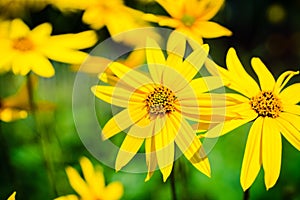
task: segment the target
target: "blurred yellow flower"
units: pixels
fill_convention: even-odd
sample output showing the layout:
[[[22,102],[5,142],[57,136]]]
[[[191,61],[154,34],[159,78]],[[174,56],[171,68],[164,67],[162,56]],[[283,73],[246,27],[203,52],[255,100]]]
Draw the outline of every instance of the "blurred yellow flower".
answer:
[[[48,58],[56,61],[74,64],[80,64],[87,58],[88,54],[84,52],[78,51],[78,49],[84,49],[93,46],[97,41],[97,34],[93,31],[86,31],[75,34],[65,34],[53,36],[50,36],[53,27],[48,23],[41,24],[32,30],[20,19],[15,19],[9,22],[5,21],[0,23],[0,27],[7,27],[7,29],[1,31],[0,38],[1,47],[0,54],[0,71],[7,70],[12,70],[14,74],[26,75],[31,71],[42,77],[50,77],[54,75],[55,71],[51,63]]]
[[[72,167],[66,167],[66,171],[70,184],[80,197],[73,195],[68,195],[59,197],[54,200],[94,200],[98,199],[105,200],[117,200],[121,198],[123,194],[123,185],[119,182],[113,182],[105,186],[105,179],[102,170],[100,166],[96,166],[94,167],[89,159],[83,156],[80,160],[80,164],[82,171],[85,180],[81,178],[78,172]]]
[[[150,179],[157,165],[162,173],[164,182],[168,178],[172,170],[174,158],[175,143],[190,162],[199,170],[206,175],[210,177],[210,167],[209,162],[200,142],[188,121],[203,121],[210,122],[214,111],[211,107],[213,103],[220,103],[212,101],[214,95],[206,92],[209,90],[207,84],[214,83],[216,88],[221,86],[216,83],[218,80],[213,77],[194,78],[202,66],[208,54],[208,45],[201,47],[191,53],[187,58],[183,60],[186,41],[183,37],[179,38],[177,34],[170,36],[167,47],[168,56],[166,60],[163,52],[155,41],[148,38],[146,48],[146,56],[148,69],[150,74],[146,74],[135,69],[130,68],[118,62],[114,62],[110,64],[109,69],[117,76],[119,80],[115,86],[93,86],[92,90],[96,97],[111,104],[124,108],[124,109],[109,120],[103,128],[102,133],[103,139],[107,139],[128,128],[130,128],[121,146],[116,159],[115,167],[117,171],[126,165],[135,155],[145,141],[146,163],[148,167],[148,174],[145,181]]]
[[[6,200],[15,200],[16,192],[12,192],[14,193]]]
[[[203,44],[203,38],[215,38],[223,36],[228,36],[232,35],[232,32],[226,28],[216,23],[217,22],[207,21],[214,17],[221,7],[224,1],[225,0],[176,0],[178,1],[170,0],[156,0],[170,15],[170,17],[168,16],[149,14],[144,15],[144,19],[148,21],[157,23],[161,26],[166,26],[174,28],[178,31],[183,33],[189,37],[195,40],[201,44]]]
[[[130,33],[130,36],[124,39],[122,36],[117,34],[134,29],[144,27],[148,27],[148,23],[142,19],[144,13],[138,10],[129,7],[124,4],[123,0],[111,0],[107,1],[101,0],[63,0],[65,1],[57,0],[51,0],[54,5],[63,10],[74,9],[84,10],[82,21],[87,24],[92,28],[96,30],[100,29],[105,26],[106,26],[111,36],[114,36],[114,39],[119,42],[124,42],[131,45],[136,46],[138,45],[137,39],[139,41],[141,37],[145,37],[145,35],[135,35],[134,32]],[[155,34],[148,31],[147,31],[147,34]]]
[[[48,0],[17,0],[19,1],[13,0],[0,0],[0,14],[1,16],[10,17],[20,17],[26,15],[28,11],[33,11],[31,10],[37,11],[42,9],[48,4]]]
[[[228,52],[226,62],[228,70],[220,67],[213,74],[220,73],[223,78],[224,82],[228,82],[230,88],[238,92],[240,94],[234,94],[234,98],[240,102],[235,105],[226,107],[240,114],[238,119],[222,123],[215,127],[223,127],[223,131],[219,133],[219,129],[214,128],[208,131],[205,135],[207,137],[217,137],[226,133],[244,124],[254,121],[249,132],[242,165],[240,180],[243,190],[247,190],[251,186],[258,174],[262,165],[264,172],[264,179],[267,190],[274,186],[280,174],[282,151],[281,134],[296,148],[300,151],[300,106],[296,104],[300,101],[299,90],[300,92],[300,84],[296,83],[284,88],[290,79],[300,72],[288,71],[284,72],[276,81],[271,73],[259,58],[252,58],[251,64],[259,80],[259,84],[245,71],[237,56],[235,51],[232,47]]]

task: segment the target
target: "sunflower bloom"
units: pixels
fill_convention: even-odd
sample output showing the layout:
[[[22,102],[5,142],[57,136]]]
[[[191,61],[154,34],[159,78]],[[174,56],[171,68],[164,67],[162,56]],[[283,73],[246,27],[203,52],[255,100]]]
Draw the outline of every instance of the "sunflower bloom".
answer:
[[[148,169],[148,173],[145,181],[150,179],[157,165],[162,173],[164,182],[171,173],[174,159],[174,149],[175,143],[187,159],[200,171],[210,177],[210,167],[209,162],[200,142],[188,121],[210,121],[213,111],[211,108],[213,94],[205,93],[209,90],[206,84],[213,83],[217,83],[216,77],[205,77],[193,79],[202,66],[208,54],[208,46],[201,47],[191,53],[187,58],[183,60],[186,42],[184,38],[179,39],[174,35],[169,38],[167,47],[168,55],[166,59],[158,44],[153,40],[148,37],[146,48],[146,57],[149,74],[142,73],[135,68],[132,69],[117,62],[110,64],[109,68],[119,79],[118,83],[114,86],[93,86],[92,90],[96,97],[114,105],[125,108],[109,120],[103,128],[102,133],[103,138],[107,139],[128,128],[130,128],[121,146],[115,162],[115,167],[117,171],[127,164],[134,156],[145,141],[146,162]],[[215,84],[214,87],[220,87],[220,85]]]
[[[83,180],[77,171],[72,167],[66,168],[66,172],[71,186],[77,192],[80,197],[73,195],[62,196],[55,199],[56,200],[92,200],[96,199],[107,200],[116,200],[121,198],[123,194],[123,185],[119,182],[113,182],[105,186],[105,181],[104,176],[102,170],[99,166],[94,167],[89,159],[83,156],[80,160],[80,164],[82,171],[85,180]]]
[[[169,13],[170,17],[151,14],[146,14],[143,19],[157,23],[161,26],[167,26],[175,29],[185,34],[190,38],[195,40],[201,44],[203,44],[203,38],[215,38],[223,36],[228,36],[233,35],[231,31],[215,22],[209,21],[210,19],[214,17],[224,3],[224,0],[179,0],[175,1],[171,0],[156,0],[157,4],[158,3]]]
[[[299,83],[294,84],[285,88],[285,86],[291,78],[300,72],[287,71],[280,75],[276,82],[270,72],[260,59],[255,57],[251,59],[251,64],[259,80],[259,84],[245,71],[237,56],[235,51],[232,47],[228,52],[226,62],[228,70],[219,67],[218,73],[220,73],[224,81],[230,83],[229,87],[240,94],[234,94],[237,104],[226,108],[235,111],[240,114],[236,119],[219,124],[215,127],[223,127],[223,131],[220,133],[213,128],[207,132],[206,137],[217,137],[226,133],[242,125],[254,121],[249,132],[243,160],[240,179],[243,190],[247,190],[252,184],[256,178],[262,165],[264,172],[264,177],[265,185],[267,190],[274,186],[280,174],[282,150],[281,134],[297,149],[300,150],[300,106],[296,104],[300,101],[299,93],[300,87]]]
[[[15,19],[9,22],[1,22],[5,24],[0,26],[1,27],[7,27],[7,29],[1,31],[0,38],[1,47],[0,54],[0,69],[11,70],[14,74],[25,75],[32,71],[38,75],[44,77],[52,77],[55,72],[51,63],[48,59],[71,64],[80,64],[87,58],[88,54],[77,50],[93,46],[97,40],[97,34],[93,31],[86,31],[75,34],[67,34],[52,36],[50,36],[53,27],[48,23],[41,24],[32,30],[20,19]]]

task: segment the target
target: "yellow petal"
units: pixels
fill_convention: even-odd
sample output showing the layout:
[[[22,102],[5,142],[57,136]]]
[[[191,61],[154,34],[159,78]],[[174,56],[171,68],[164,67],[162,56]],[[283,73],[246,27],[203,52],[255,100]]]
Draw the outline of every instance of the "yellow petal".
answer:
[[[286,105],[283,101],[283,110],[286,112],[298,115],[300,115],[300,107],[299,105],[287,104]]]
[[[110,104],[115,105],[121,107],[128,107],[129,103],[141,104],[145,100],[144,96],[136,92],[134,93],[125,89],[121,88],[122,87],[104,86],[96,85],[91,88],[91,90],[97,98],[98,98]]]
[[[104,140],[109,138],[131,126],[133,124],[141,119],[147,115],[148,115],[148,113],[143,107],[139,107],[133,106],[129,109],[126,109],[120,112],[113,117],[107,122],[102,131],[103,137]]]
[[[79,51],[63,47],[52,45],[48,45],[41,49],[41,50],[47,57],[53,60],[60,62],[71,64],[81,64],[88,58],[88,54],[84,52]]]
[[[117,62],[113,62],[110,66],[109,64],[109,69],[118,77],[121,79],[122,83],[126,84],[134,89],[133,92],[135,89],[139,89],[141,91],[148,93],[148,91],[154,88],[149,86],[152,85],[153,85],[153,81],[144,74],[143,73],[136,70],[134,70],[122,64]]]
[[[15,200],[16,192],[11,193],[13,194],[6,200]]]
[[[192,128],[185,119],[180,118],[180,116],[176,116],[176,121],[172,122],[177,125],[182,124],[179,128],[178,133],[175,139],[176,144],[179,148],[184,154],[185,156],[194,166],[196,168],[204,174],[209,177],[210,177],[210,167],[208,159],[205,153],[204,152],[202,145],[200,141],[197,137]]]
[[[20,19],[15,19],[11,21],[11,26],[10,33],[9,37],[12,39],[16,39],[24,37],[28,36],[27,35],[30,31],[29,27]]]
[[[134,156],[137,153],[144,141],[144,139],[131,136],[130,134],[127,134],[121,146],[116,159],[115,167],[116,171],[118,171],[126,165]],[[129,133],[131,130],[130,128]]]
[[[203,65],[205,60],[206,60],[208,53],[209,52],[205,51],[202,47],[193,51],[184,61],[182,67],[182,73],[183,77],[185,77],[188,82],[191,81],[196,74],[201,68]]]
[[[261,90],[270,91],[272,91],[274,88],[275,84],[275,80],[273,76],[266,66],[264,64],[259,58],[252,58],[251,61],[252,68],[253,68],[255,72],[258,77],[261,88]]]
[[[237,55],[236,51],[232,48],[231,47],[228,51],[226,58],[226,64],[230,74],[231,73],[232,73],[232,77],[229,79],[234,80],[238,80],[237,84],[241,86],[246,93],[246,96],[251,98],[253,96],[257,95],[260,91],[260,89],[258,85],[254,79],[246,72],[241,63]]]
[[[214,138],[219,137],[230,132],[235,129],[253,120],[255,118],[251,117],[248,117],[250,118],[242,119],[235,119],[228,121],[227,121],[220,123],[211,129],[208,130],[206,134],[204,134],[204,137],[207,138]]]
[[[43,42],[46,38],[48,40],[50,37],[52,31],[52,27],[50,23],[44,23],[36,27],[30,32],[30,36],[31,40],[37,42],[38,44]]]
[[[154,172],[156,168],[157,164],[157,160],[155,146],[155,138],[153,137],[149,137],[151,138],[146,138],[145,143],[146,161],[147,166],[148,168],[148,172],[146,177],[145,180],[146,181],[150,180],[150,179]]]
[[[224,86],[224,84],[221,78],[220,77],[210,76],[208,77],[203,77],[195,79],[191,81],[189,86],[193,88],[194,91],[197,91],[197,93],[202,93],[210,91]]]
[[[91,190],[95,193],[96,193],[103,188],[104,188],[105,184],[104,178],[102,172],[101,173],[102,176],[99,177],[96,172],[91,162],[88,158],[84,157],[83,156],[80,160],[80,165],[82,169],[82,172],[86,181],[86,182]]]
[[[292,77],[300,73],[299,72],[298,70],[297,72],[291,71],[287,71],[283,73],[282,73],[278,79],[277,80],[274,87],[274,92],[277,94],[279,94],[284,87]]]
[[[113,182],[109,184],[108,184],[104,191],[104,195],[103,193],[99,198],[99,199],[103,199],[114,200],[121,199],[122,195],[123,195],[124,191],[122,183],[118,182]]]
[[[69,182],[72,187],[79,195],[83,197],[87,197],[90,196],[90,193],[88,185],[85,182],[80,176],[78,172],[73,168],[71,167],[67,167],[66,170],[67,175],[69,180]]]
[[[97,41],[97,35],[95,31],[84,31],[79,33],[73,34],[64,34],[53,36],[49,39],[49,43],[55,46],[57,46],[57,48],[76,49],[84,49],[93,46]]]
[[[296,83],[288,87],[281,92],[280,92],[279,96],[281,100],[290,104],[298,104],[296,103],[300,102],[300,92],[299,94],[300,88],[300,83]]]
[[[201,35],[204,38],[215,38],[225,36],[231,36],[232,34],[232,32],[226,28],[222,26],[217,23],[209,21],[196,21],[192,27],[192,31],[194,31],[197,35]]]
[[[208,20],[214,17],[216,14],[220,9],[224,2],[224,0],[216,0],[212,1],[203,1],[204,2],[208,2],[204,5],[204,9],[199,16],[202,20]],[[198,1],[198,4],[200,4],[201,1]],[[200,8],[199,8],[196,10],[200,10]],[[200,5],[198,6],[203,6],[201,5]],[[194,9],[196,9],[195,7]]]
[[[290,121],[288,121],[280,117],[276,118],[276,120],[278,122],[278,126],[282,134],[294,147],[300,151],[300,138],[299,129],[298,129],[290,123],[292,122]]]
[[[180,0],[176,1],[164,0],[156,0],[156,2],[158,2],[170,15],[174,18],[180,18],[182,15],[182,9],[184,5],[184,1]]]
[[[158,44],[152,39],[151,38],[147,38],[146,49],[146,55],[148,67],[149,71],[154,82],[159,83],[161,83],[162,80],[163,66],[166,63],[164,55]]]
[[[103,15],[102,10],[96,7],[88,7],[90,8],[86,9],[82,17],[82,21],[86,23],[86,24],[90,24],[92,27],[92,28],[97,30],[101,28],[105,25],[105,17]]]
[[[12,63],[12,69],[13,73],[17,75],[21,75],[24,76],[30,72],[31,66],[31,62],[32,62],[30,54],[19,54],[18,57],[18,59],[14,59]]]
[[[44,77],[48,78],[54,76],[55,72],[53,67],[51,63],[47,58],[42,55],[34,54],[33,53],[31,59],[32,67],[32,71],[38,75]]]
[[[56,200],[80,200],[78,199],[80,198],[75,195],[68,195],[60,197],[53,199]]]
[[[263,118],[259,117],[254,122],[250,129],[248,136],[244,155],[241,172],[240,181],[242,187],[244,191],[246,190],[252,185],[258,174],[262,163],[261,162],[261,148],[262,140],[261,142],[262,134]]]
[[[280,113],[280,118],[281,118],[287,121],[293,125],[296,129],[300,130],[300,116],[298,115],[293,114],[285,112],[281,112],[283,113]]]
[[[185,36],[181,33],[177,31],[173,31],[170,35],[168,39],[167,46],[168,57],[167,58],[167,62],[166,62],[168,66],[173,67],[178,66],[179,63],[182,63],[182,59],[184,58],[186,44],[186,40]]]
[[[264,174],[265,183],[267,190],[275,185],[280,173],[281,163],[282,147],[281,136],[280,131],[275,120],[267,117],[265,117],[264,120],[263,124],[262,145],[262,163],[264,171],[265,176]]]

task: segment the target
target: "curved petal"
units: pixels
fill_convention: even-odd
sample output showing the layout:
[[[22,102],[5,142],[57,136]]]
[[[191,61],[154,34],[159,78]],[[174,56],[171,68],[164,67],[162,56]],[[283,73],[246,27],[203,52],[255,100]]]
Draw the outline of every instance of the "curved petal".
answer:
[[[144,141],[144,139],[131,136],[130,134],[127,134],[121,146],[116,159],[115,167],[116,171],[118,171],[126,165],[134,156],[138,151],[142,145]],[[130,128],[129,133],[131,130]]]
[[[242,165],[240,180],[241,185],[244,191],[246,190],[252,185],[258,174],[262,163],[261,153],[262,135],[263,122],[263,118],[260,117],[255,120],[250,129],[248,136],[244,155]]]
[[[12,39],[16,39],[24,37],[26,37],[30,31],[29,27],[20,19],[19,18],[17,19],[12,20],[10,26],[11,26],[10,29],[10,33],[9,37]]]
[[[9,198],[6,200],[15,200],[16,192],[13,192]]]
[[[38,75],[44,77],[48,78],[54,76],[55,72],[55,71],[51,63],[47,58],[42,55],[34,54],[32,54],[31,63],[32,67],[32,71]]]
[[[157,164],[157,160],[155,146],[155,138],[153,137],[149,137],[151,138],[146,138],[145,143],[146,161],[147,166],[148,168],[148,172],[146,177],[145,180],[146,181],[150,180],[150,179],[154,172],[156,168]]]
[[[127,109],[124,110],[120,112],[113,117],[107,122],[102,131],[102,135],[104,140],[105,140],[124,130],[129,127],[136,122],[140,120],[148,114],[146,110],[139,107],[132,106],[131,108]]]
[[[262,163],[265,175],[264,177],[267,190],[275,185],[276,182],[279,176],[281,167],[282,145],[280,130],[275,120],[271,118],[265,117],[264,120],[263,124],[262,143]]]
[[[232,73],[232,77],[229,78],[232,80],[238,80],[237,83],[238,86],[242,87],[244,91],[245,91],[247,96],[251,98],[253,96],[257,95],[260,91],[260,89],[258,85],[254,79],[246,72],[240,61],[234,48],[230,48],[228,51],[226,58],[226,64],[230,74],[231,73]]]
[[[251,61],[252,68],[253,68],[255,72],[258,77],[261,88],[261,90],[268,91],[273,91],[275,84],[275,80],[273,76],[266,66],[264,64],[259,58],[252,58]]]
[[[30,72],[31,68],[31,61],[32,63],[31,57],[31,53],[26,53],[28,54],[19,54],[17,55],[17,59],[13,59],[12,64],[12,69],[13,73],[17,75],[21,75],[24,76]]]
[[[279,96],[281,100],[290,104],[298,104],[296,103],[300,102],[300,83],[296,83],[286,88],[280,92]]]
[[[277,80],[274,87],[274,92],[275,94],[279,94],[284,87],[292,77],[300,73],[298,72],[300,71],[294,72],[296,71],[287,71],[283,73],[282,73]]]
[[[215,38],[225,36],[231,36],[232,34],[232,32],[228,29],[222,26],[215,22],[207,21],[197,21],[193,24],[192,29],[192,31],[196,33],[197,35],[201,35],[204,38]]]
[[[99,196],[99,199],[113,199],[111,200],[117,199],[121,199],[121,198],[123,195],[124,191],[123,186],[121,182],[113,182],[109,184],[108,184],[104,191],[104,193]]]
[[[165,0],[155,0],[173,17],[174,18],[180,18],[182,15],[182,9],[184,5],[184,1],[180,0],[179,1]]]
[[[52,27],[50,23],[44,23],[34,28],[30,33],[30,37],[32,40],[33,41],[37,42],[38,44],[43,42],[45,39],[49,39],[52,31]]]
[[[78,172],[73,168],[71,167],[67,167],[66,170],[67,175],[69,180],[69,182],[72,187],[80,196],[85,197],[91,196],[88,185],[85,182],[80,176]]]
[[[164,55],[161,49],[157,43],[152,39],[151,38],[147,38],[146,49],[146,55],[148,67],[150,74],[152,78],[155,83],[161,83],[162,81],[162,75],[164,67],[162,66],[166,63]]]
[[[180,116],[176,116],[176,122],[172,123],[174,124],[180,125],[182,126],[178,127],[178,133],[175,139],[176,144],[183,153],[185,156],[193,165],[196,168],[204,174],[209,177],[210,177],[210,167],[208,159],[204,151],[201,143],[192,128],[184,118],[183,120]]]
[[[278,122],[278,126],[282,134],[289,142],[291,144],[299,151],[300,151],[300,137],[299,130],[288,121],[280,117],[276,118],[276,120]]]
[[[198,1],[199,6],[204,7],[200,10],[202,10],[203,10],[199,16],[202,20],[208,20],[214,17],[216,14],[220,9],[224,2],[224,0],[215,0],[213,1]],[[202,5],[199,3],[204,2]],[[197,8],[197,10],[199,10],[201,9]],[[194,9],[196,9],[195,7]]]
[[[126,108],[131,103],[139,104],[143,104],[144,105],[143,101],[146,100],[144,96],[136,92],[132,92],[122,88],[121,87],[107,86],[96,85],[91,88],[91,90],[97,98],[98,98],[110,104]]]

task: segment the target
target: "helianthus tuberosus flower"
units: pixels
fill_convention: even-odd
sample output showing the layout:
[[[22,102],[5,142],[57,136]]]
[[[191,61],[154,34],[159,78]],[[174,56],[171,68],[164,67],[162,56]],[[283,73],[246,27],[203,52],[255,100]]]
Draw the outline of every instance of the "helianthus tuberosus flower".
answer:
[[[172,170],[174,159],[175,143],[187,159],[199,170],[206,175],[210,177],[210,167],[209,162],[200,142],[192,128],[188,120],[195,121],[211,121],[213,110],[211,107],[214,102],[213,100],[214,95],[207,93],[208,89],[207,84],[213,83],[215,87],[220,87],[217,82],[217,78],[213,77],[194,78],[202,66],[208,54],[208,46],[201,47],[191,53],[187,58],[183,60],[183,56],[185,51],[185,39],[179,38],[175,35],[170,37],[167,47],[168,55],[166,59],[158,44],[153,40],[148,37],[146,48],[146,56],[149,73],[145,74],[136,68],[132,69],[117,62],[110,63],[109,69],[120,79],[115,86],[102,86],[100,85],[92,87],[93,93],[99,98],[111,104],[124,108],[125,109],[118,113],[109,120],[103,128],[102,133],[104,139],[110,138],[129,127],[129,130],[121,146],[116,160],[115,167],[117,171],[123,167],[133,158],[144,142],[145,142],[146,163],[148,167],[148,173],[146,180],[150,179],[157,165],[162,173],[165,182]]]
[[[167,26],[175,29],[185,34],[189,37],[195,40],[201,44],[203,43],[203,38],[215,38],[223,36],[229,36],[233,33],[231,31],[215,22],[209,21],[210,19],[214,17],[221,7],[224,1],[225,0],[175,0],[177,1],[169,0],[156,0],[157,4],[158,3],[169,13],[170,17],[166,16],[150,14],[145,14],[144,19],[149,21],[158,23],[161,26]]]
[[[87,58],[88,54],[77,50],[93,46],[97,40],[97,34],[93,31],[86,31],[75,34],[65,34],[53,36],[50,35],[52,31],[52,26],[48,23],[44,23],[36,27],[32,30],[20,19],[15,19],[9,22],[4,22],[8,30],[1,31],[0,40],[1,45],[0,56],[0,68],[8,70],[11,69],[14,74],[26,75],[31,71],[42,77],[50,77],[54,75],[55,71],[49,59],[61,62],[73,64],[80,64]]]
[[[119,182],[114,182],[110,183],[105,187],[105,180],[104,175],[99,165],[94,167],[89,159],[83,156],[80,160],[80,164],[82,171],[85,180],[81,178],[78,172],[72,167],[66,168],[67,175],[71,186],[76,191],[79,196],[75,195],[68,195],[59,197],[54,200],[94,200],[98,199],[105,200],[117,200],[121,198],[123,194],[123,185]]]
[[[236,54],[235,50],[232,47],[228,52],[226,60],[228,70],[219,67],[218,72],[222,76],[224,81],[230,83],[228,87],[240,93],[234,95],[238,104],[226,108],[235,111],[240,114],[237,119],[222,123],[215,127],[223,126],[223,131],[220,133],[215,131],[214,127],[205,134],[206,137],[217,137],[226,133],[242,125],[254,121],[249,132],[242,165],[240,180],[243,189],[246,190],[251,186],[258,174],[261,167],[263,167],[265,184],[267,189],[274,186],[280,174],[282,151],[282,135],[297,149],[300,150],[300,106],[296,104],[300,101],[299,90],[300,92],[300,84],[298,83],[285,87],[288,82],[294,75],[299,74],[299,72],[287,71],[280,75],[277,81],[260,59],[256,57],[252,58],[251,64],[259,80],[259,84],[245,71]]]

